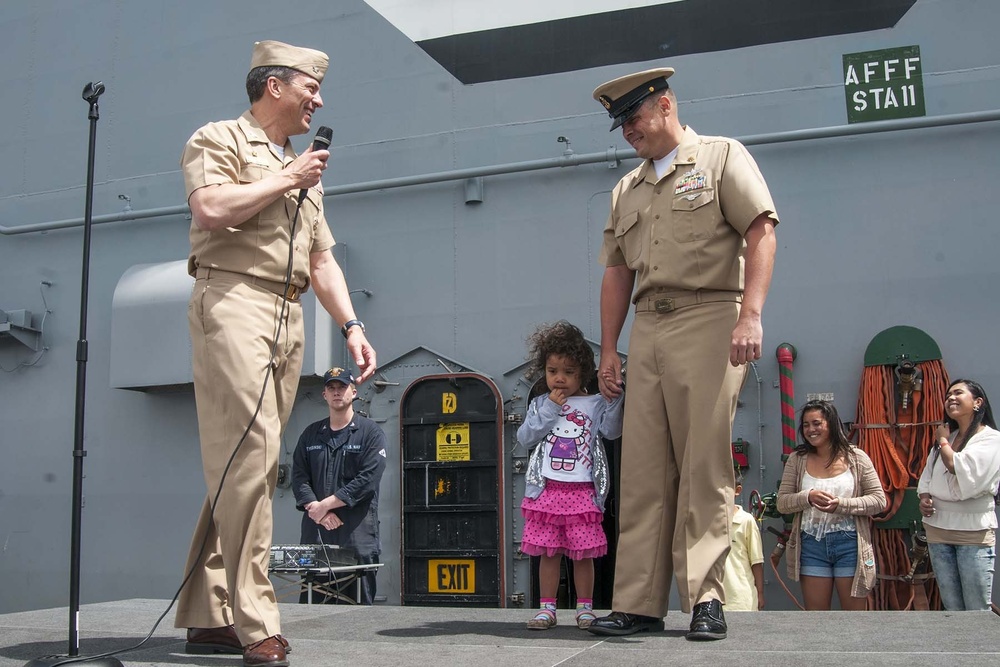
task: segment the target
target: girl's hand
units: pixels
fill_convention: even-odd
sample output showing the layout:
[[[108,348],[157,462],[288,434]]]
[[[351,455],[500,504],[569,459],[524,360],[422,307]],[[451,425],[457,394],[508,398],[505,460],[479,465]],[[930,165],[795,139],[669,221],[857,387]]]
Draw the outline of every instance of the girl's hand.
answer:
[[[947,440],[950,434],[950,430],[947,424],[942,424],[937,427],[936,431],[935,440],[935,444],[942,438]]]
[[[566,390],[559,388],[557,388],[550,391],[549,399],[561,406],[562,406],[566,403],[567,395]]]
[[[934,507],[932,496],[926,495],[919,500],[919,507],[921,514],[925,517],[931,517],[936,511]]]
[[[824,503],[816,505],[818,510],[828,513],[835,513],[839,505],[839,497],[828,496],[829,500]]]
[[[811,505],[817,509],[824,512],[831,513],[836,509],[839,504],[839,499],[825,492],[815,489],[811,489],[808,494],[808,500]]]

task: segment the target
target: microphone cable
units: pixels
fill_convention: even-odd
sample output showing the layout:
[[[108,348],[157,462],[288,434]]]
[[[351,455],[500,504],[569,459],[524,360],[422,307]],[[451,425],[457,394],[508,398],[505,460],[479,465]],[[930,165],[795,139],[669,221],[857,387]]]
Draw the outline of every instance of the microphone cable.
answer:
[[[222,473],[218,487],[211,503],[208,527],[214,524],[214,514],[227,476],[236,456],[246,440],[260,413],[272,372],[272,367],[284,324],[288,303],[288,294],[293,269],[294,249],[294,240],[301,208],[309,188],[303,188],[299,194],[294,215],[289,227],[289,249],[277,326],[260,393],[255,410],[241,437],[232,452]],[[198,567],[207,544],[209,533],[206,528],[197,557],[164,611],[156,620],[147,635],[138,643],[132,646],[92,656],[73,656],[48,666],[52,667],[116,656],[140,649],[151,638],[163,620],[173,607],[184,587],[189,581]],[[317,150],[318,143],[329,146],[330,140],[326,133],[332,135],[332,131],[325,127],[320,127],[312,149]],[[321,146],[324,151],[328,148]]]

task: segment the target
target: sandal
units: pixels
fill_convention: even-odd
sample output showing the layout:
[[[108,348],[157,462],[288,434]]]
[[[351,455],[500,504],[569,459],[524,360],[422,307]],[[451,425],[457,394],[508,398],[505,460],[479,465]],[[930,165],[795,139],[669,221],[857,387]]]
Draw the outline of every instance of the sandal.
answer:
[[[531,630],[546,630],[554,627],[557,623],[556,616],[553,611],[546,609],[542,609],[531,619],[527,623],[527,628]]]
[[[583,629],[589,628],[594,620],[596,620],[596,616],[591,609],[584,608],[577,611],[576,616],[576,623],[578,628]]]

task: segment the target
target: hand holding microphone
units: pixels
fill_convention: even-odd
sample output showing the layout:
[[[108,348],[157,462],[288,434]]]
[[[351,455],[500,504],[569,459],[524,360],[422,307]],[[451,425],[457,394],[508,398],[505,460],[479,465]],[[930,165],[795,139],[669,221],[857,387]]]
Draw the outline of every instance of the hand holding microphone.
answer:
[[[326,165],[326,159],[320,160],[318,166],[316,163],[316,158],[313,154],[319,151],[328,151],[332,141],[332,129],[322,125],[318,130],[309,152],[305,153],[295,161],[306,159],[306,173],[302,174],[303,178],[309,185],[300,189],[298,197],[298,204],[301,205],[307,195],[308,189],[319,182],[322,171]],[[318,169],[318,174],[313,170]]]

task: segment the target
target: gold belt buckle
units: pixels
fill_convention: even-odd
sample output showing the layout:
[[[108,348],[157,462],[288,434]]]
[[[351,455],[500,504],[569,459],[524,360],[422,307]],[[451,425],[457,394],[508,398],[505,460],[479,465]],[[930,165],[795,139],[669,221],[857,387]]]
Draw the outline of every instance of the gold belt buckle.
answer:
[[[674,299],[670,298],[662,298],[654,301],[654,308],[657,313],[661,314],[670,312],[675,310]]]
[[[286,294],[286,298],[291,301],[297,301],[300,295],[300,290],[297,286],[293,285],[289,285]]]

